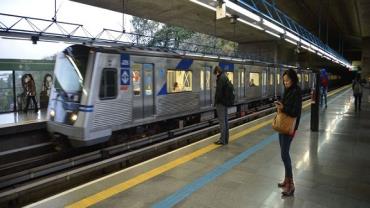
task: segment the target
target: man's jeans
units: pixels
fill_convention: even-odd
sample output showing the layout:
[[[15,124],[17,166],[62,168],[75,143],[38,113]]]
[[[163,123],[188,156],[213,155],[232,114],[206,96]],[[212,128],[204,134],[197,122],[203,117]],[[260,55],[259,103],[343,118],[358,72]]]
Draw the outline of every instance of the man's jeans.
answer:
[[[220,124],[220,132],[221,136],[220,141],[224,144],[228,144],[229,138],[229,129],[228,120],[227,107],[221,104],[216,104],[216,108],[218,117],[218,120]]]

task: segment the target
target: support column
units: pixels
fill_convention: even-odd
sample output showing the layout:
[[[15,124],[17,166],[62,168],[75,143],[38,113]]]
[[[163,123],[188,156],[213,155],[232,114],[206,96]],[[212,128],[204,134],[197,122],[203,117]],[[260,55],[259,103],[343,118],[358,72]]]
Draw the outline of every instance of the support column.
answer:
[[[314,75],[315,75],[314,84],[311,94],[311,114],[310,127],[311,131],[317,132],[319,129],[319,105],[321,96],[320,93],[320,73],[319,69],[313,69]]]
[[[370,79],[370,38],[363,38],[362,43],[362,58],[361,60],[362,78],[367,80],[369,83]]]

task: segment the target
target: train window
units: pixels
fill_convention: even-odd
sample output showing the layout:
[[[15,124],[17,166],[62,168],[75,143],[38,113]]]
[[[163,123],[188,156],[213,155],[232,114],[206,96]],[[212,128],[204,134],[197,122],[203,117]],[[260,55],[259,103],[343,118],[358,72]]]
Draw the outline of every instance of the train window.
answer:
[[[261,85],[260,84],[260,74],[258,73],[250,73],[249,87],[253,87]]]
[[[226,72],[226,75],[232,84],[233,84],[233,72]]]
[[[308,74],[306,74],[304,75],[305,79],[305,82],[308,82],[309,80]]]
[[[114,68],[104,68],[102,72],[100,87],[99,98],[103,100],[106,99],[114,99],[117,95],[117,70]]]
[[[269,84],[272,85],[273,85],[274,81],[274,79],[273,81],[274,77],[272,73],[271,72],[270,77]]]
[[[280,74],[276,74],[277,85],[281,84],[280,83]]]
[[[133,95],[136,96],[140,96],[141,94],[141,64],[133,64],[132,67],[132,72],[133,88]]]
[[[301,74],[297,74],[298,78],[298,81],[301,82]]]
[[[167,70],[167,92],[170,93],[184,92],[188,91],[192,91],[192,71],[178,70]]]

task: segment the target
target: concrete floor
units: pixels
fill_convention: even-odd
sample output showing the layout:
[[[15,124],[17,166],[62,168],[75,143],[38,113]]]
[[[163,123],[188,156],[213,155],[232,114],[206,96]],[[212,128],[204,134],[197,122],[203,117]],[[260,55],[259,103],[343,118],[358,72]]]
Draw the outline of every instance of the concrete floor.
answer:
[[[230,145],[217,147],[186,162],[143,180],[138,176],[168,163],[192,152],[212,146],[217,136],[205,140],[106,177],[57,195],[34,204],[28,207],[64,207],[87,197],[83,203],[73,205],[70,207],[83,207],[87,204],[94,208],[105,207],[131,207],[194,207],[198,208],[251,207],[271,208],[276,207],[300,207],[304,208],[333,207],[370,207],[370,135],[370,105],[367,92],[363,98],[363,110],[359,113],[354,112],[352,90],[346,90],[329,98],[328,109],[320,109],[320,125],[319,132],[310,132],[310,115],[308,111],[303,114],[299,130],[291,146],[291,154],[296,190],[294,197],[281,197],[281,191],[276,184],[284,177],[284,169],[281,161],[279,145],[277,135],[267,123],[271,117],[253,122],[233,130]],[[247,134],[242,133],[265,122],[265,126]],[[135,185],[123,184],[131,179],[138,181],[142,180]]]

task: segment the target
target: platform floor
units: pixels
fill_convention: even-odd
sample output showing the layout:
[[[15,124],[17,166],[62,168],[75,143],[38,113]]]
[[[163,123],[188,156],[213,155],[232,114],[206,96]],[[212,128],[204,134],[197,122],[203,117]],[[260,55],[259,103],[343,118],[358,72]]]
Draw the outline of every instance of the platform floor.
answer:
[[[96,208],[149,207],[192,207],[196,208],[255,207],[267,208],[280,207],[301,207],[308,208],[331,207],[370,207],[370,105],[367,91],[363,98],[363,107],[360,113],[354,113],[352,91],[348,88],[330,97],[327,109],[320,109],[320,127],[319,132],[310,132],[310,114],[309,110],[303,113],[299,130],[291,146],[292,162],[296,188],[295,197],[282,197],[277,184],[284,176],[284,169],[281,161],[277,134],[270,127],[271,116],[257,120],[236,128],[232,129],[231,142],[226,146],[217,146],[213,144],[218,135],[212,137],[97,180],[30,205],[27,207],[92,207]]]

